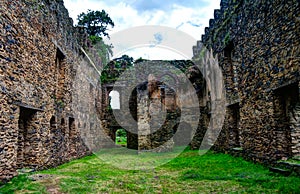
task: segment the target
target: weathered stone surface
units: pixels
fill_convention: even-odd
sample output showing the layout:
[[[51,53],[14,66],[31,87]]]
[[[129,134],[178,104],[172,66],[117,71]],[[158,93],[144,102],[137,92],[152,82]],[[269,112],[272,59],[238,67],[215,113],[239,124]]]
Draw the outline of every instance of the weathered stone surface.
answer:
[[[256,1],[230,1],[221,1],[221,9],[215,11],[215,18],[202,37],[202,43],[217,56],[222,71],[226,94],[227,111],[224,125],[215,148],[219,150],[228,150],[236,146],[241,146],[245,157],[260,162],[266,162],[299,155],[299,94],[300,66],[299,61],[300,44],[299,14],[300,16],[299,1],[294,0],[289,2],[260,0]],[[195,59],[201,55],[201,45],[194,46]]]
[[[52,167],[75,158],[80,157],[89,153],[80,135],[78,124],[82,122],[82,118],[77,115],[79,107],[75,102],[76,96],[75,79],[77,79],[80,65],[87,67],[91,66],[80,50],[79,42],[77,40],[78,34],[62,1],[47,1],[41,0],[35,1],[19,0],[17,1],[0,1],[0,8],[0,114],[0,181],[8,180],[18,174],[16,170],[24,168],[41,169]],[[93,95],[91,103],[96,101]]]
[[[202,106],[201,111],[207,110],[203,104],[203,88],[205,88],[205,82],[199,69],[190,61],[146,61],[137,62],[133,68],[128,67],[126,72],[128,76],[118,77],[125,69],[118,69],[117,65],[112,61],[104,69],[105,75],[115,74],[102,84],[103,97],[102,98],[102,110],[101,114],[102,124],[105,123],[104,129],[109,136],[114,139],[114,129],[125,127],[131,130],[127,130],[127,147],[141,151],[146,151],[163,152],[172,150],[175,145],[186,145],[191,144],[195,148],[199,147],[204,134],[206,130],[206,126],[201,122],[206,115],[200,116],[199,104]],[[109,107],[109,93],[113,90],[117,91],[120,95],[121,110],[111,110]],[[130,105],[130,112],[123,107]],[[127,88],[134,82],[134,88]],[[135,117],[132,124],[129,117]],[[186,115],[181,115],[181,111],[185,111]],[[189,82],[190,88],[187,87],[186,82]],[[131,95],[129,102],[125,100]],[[195,132],[196,136],[193,139]]]
[[[99,81],[99,72],[104,67],[94,48],[90,47],[86,34],[82,28],[75,29],[62,1],[30,0],[0,1],[0,181],[6,181],[17,175],[17,169],[29,168],[34,170],[52,167],[102,148],[115,146],[115,133],[117,129],[126,127],[128,148],[142,151],[149,150],[160,152],[172,150],[173,146],[190,144],[192,149],[197,149],[201,145],[208,148],[214,143],[214,149],[226,151],[260,162],[270,162],[280,159],[300,156],[299,94],[300,18],[299,1],[293,0],[288,2],[263,0],[249,1],[221,0],[221,10],[216,10],[209,27],[205,28],[205,33],[194,48],[194,61],[146,61],[147,65],[135,71],[127,71],[117,85],[113,85],[127,67],[123,64],[118,68],[113,60],[108,65],[108,69],[101,72],[110,78],[104,82]],[[128,106],[129,111],[113,110],[109,107],[109,94],[113,89],[119,92],[121,106]],[[187,82],[179,76],[177,71],[168,71],[165,65],[178,68],[192,85],[193,90],[186,90]],[[137,75],[138,71],[151,70],[151,64],[160,64],[151,76],[147,74]],[[138,80],[143,80],[141,84],[128,92],[123,88]],[[203,60],[203,45],[213,52]],[[195,93],[198,98],[196,103],[191,99]],[[177,97],[183,94],[182,100]],[[220,108],[226,102],[226,107]],[[213,141],[218,137],[217,143]],[[87,51],[83,50],[81,44]]]

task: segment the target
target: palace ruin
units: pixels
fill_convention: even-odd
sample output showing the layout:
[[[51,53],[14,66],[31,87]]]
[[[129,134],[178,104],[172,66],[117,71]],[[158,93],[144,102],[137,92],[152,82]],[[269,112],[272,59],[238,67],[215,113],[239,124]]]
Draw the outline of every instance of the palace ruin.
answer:
[[[162,68],[166,64],[178,69],[188,78],[196,92],[197,102],[180,101],[178,97],[181,92],[187,97],[193,92],[189,90],[182,92],[183,88],[175,89],[181,84],[177,77],[160,70],[158,74],[149,74],[129,93],[124,93],[124,89],[133,79],[126,80],[125,84],[115,80],[101,82],[98,72],[105,66],[89,45],[83,28],[74,27],[62,0],[51,1],[45,0],[32,1],[28,0],[7,1],[0,2],[0,62],[0,180],[4,182],[17,175],[17,170],[22,168],[41,169],[49,168],[86,155],[95,150],[115,146],[115,131],[121,127],[132,129],[127,131],[128,149],[142,150],[168,151],[177,145],[190,145],[192,149],[198,149],[202,144],[210,145],[215,137],[211,132],[203,144],[205,134],[208,127],[222,131],[212,149],[232,152],[239,151],[242,156],[251,160],[269,164],[277,160],[300,157],[300,74],[300,40],[300,4],[298,0],[284,1],[269,1],[265,0],[249,1],[221,0],[221,10],[215,10],[214,16],[201,39],[193,48],[194,56],[190,61],[143,61],[140,65],[160,64]],[[119,116],[112,115],[113,111],[118,115],[118,110],[109,109],[109,93],[114,90],[120,95],[120,106],[128,106],[128,112],[120,112]],[[115,67],[112,61],[112,65],[107,73],[112,73]],[[224,111],[216,108],[225,103]],[[190,114],[182,116],[186,108]],[[129,114],[133,119],[129,121],[125,119]],[[206,49],[212,52],[210,56],[205,53]],[[162,120],[162,111],[167,119]],[[188,105],[181,109],[181,103]],[[224,121],[220,118],[225,114]]]

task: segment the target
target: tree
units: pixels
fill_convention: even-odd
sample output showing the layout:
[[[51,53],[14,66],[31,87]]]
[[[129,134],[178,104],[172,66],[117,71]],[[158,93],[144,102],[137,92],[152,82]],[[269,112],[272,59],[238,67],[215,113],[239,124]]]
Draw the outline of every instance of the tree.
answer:
[[[87,13],[82,13],[77,16],[78,24],[78,26],[82,26],[86,28],[87,32],[87,33],[92,44],[93,49],[97,50],[97,52],[101,59],[102,63],[102,64],[106,64],[109,60],[109,56],[112,55],[112,45],[106,45],[101,36],[105,36],[109,37],[108,32],[107,34],[107,29],[109,26],[114,27],[114,23],[107,13],[104,10],[100,11],[96,11],[88,10]]]
[[[78,25],[81,25],[87,28],[87,32],[91,37],[96,39],[101,37],[102,35],[105,36],[109,37],[107,30],[108,26],[114,27],[114,23],[107,13],[104,10],[100,11],[96,11],[88,10],[88,12],[79,14],[77,18],[78,22]]]
[[[122,55],[121,57],[117,58],[114,59],[114,60],[116,63],[116,65],[118,68],[123,67],[128,67],[133,66],[133,62],[134,60],[133,58],[128,56],[129,55]]]

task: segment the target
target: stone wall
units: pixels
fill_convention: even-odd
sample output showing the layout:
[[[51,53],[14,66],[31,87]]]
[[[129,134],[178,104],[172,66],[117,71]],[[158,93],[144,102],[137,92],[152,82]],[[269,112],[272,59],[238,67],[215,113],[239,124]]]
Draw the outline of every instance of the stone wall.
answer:
[[[5,181],[17,175],[17,169],[26,168],[41,169],[55,166],[74,158],[81,157],[89,152],[80,135],[83,123],[77,112],[79,106],[76,102],[77,97],[75,91],[77,87],[74,80],[78,78],[79,67],[91,65],[81,50],[77,40],[77,33],[62,1],[34,0],[18,0],[16,1],[0,1],[0,8],[0,107],[0,180]],[[97,88],[93,87],[91,91],[97,93]],[[93,75],[84,75],[90,80]],[[96,101],[91,98],[91,103]]]
[[[127,132],[127,147],[141,151],[149,151],[160,152],[172,150],[174,145],[187,145],[191,143],[193,148],[198,148],[208,125],[206,115],[200,113],[200,111],[207,113],[203,97],[204,95],[205,82],[200,70],[192,61],[146,61],[137,62],[134,67],[130,66],[120,69],[117,63],[112,62],[104,69],[105,73],[102,75],[112,75],[107,79],[103,79],[102,88],[102,108],[101,117],[103,129],[114,141],[114,133],[117,128],[124,128]],[[113,90],[118,91],[120,98],[121,110],[113,110],[109,109],[109,93]],[[201,121],[206,119],[206,126]],[[192,138],[196,132],[195,139]]]
[[[173,61],[147,61],[140,64],[141,68],[142,67],[152,73],[143,78],[147,80],[145,87],[137,92],[141,95],[138,97],[139,106],[137,107],[143,114],[138,114],[138,122],[148,126],[150,133],[146,139],[149,144],[146,148],[161,152],[162,151],[169,151],[175,146],[191,145],[194,148],[199,148],[203,134],[207,131],[207,126],[202,122],[206,117],[200,113],[205,112],[204,88],[206,87],[206,83],[198,66],[196,66],[192,61],[175,60]],[[141,102],[146,99],[147,103],[143,103]],[[139,131],[144,129],[142,128],[138,128]]]
[[[210,19],[210,26],[206,28],[201,41],[208,50],[212,50],[217,59],[222,70],[226,96],[227,109],[223,128],[215,147],[222,150],[229,150],[238,146],[242,148],[245,157],[261,162],[269,162],[299,155],[299,120],[298,116],[300,68],[299,59],[300,50],[299,39],[300,31],[299,26],[300,22],[299,18],[300,10],[299,1],[294,0],[288,1],[269,1],[265,0],[249,1],[221,0],[221,10],[215,10],[214,19]],[[200,56],[200,49],[198,44],[194,49],[195,57]]]
[[[121,57],[114,59],[107,64],[104,68],[101,75],[101,86],[102,90],[101,107],[100,115],[101,123],[101,127],[104,132],[108,138],[110,138],[109,142],[103,143],[103,147],[116,147],[115,142],[116,138],[116,134],[115,134],[118,129],[125,129],[127,136],[127,148],[137,150],[138,148],[137,124],[136,120],[137,110],[136,90],[128,88],[130,84],[135,81],[134,71],[131,69],[132,63]],[[112,91],[119,93],[119,99],[120,109],[112,108],[110,102],[111,102],[110,95]]]
[[[226,109],[225,106],[226,103],[223,77],[222,70],[219,65],[218,57],[214,56],[212,50],[207,48],[203,45],[201,41],[198,41],[196,46],[193,47],[194,56],[193,57],[193,61],[200,71],[205,81],[205,86],[202,90],[202,102],[200,105],[201,114],[200,116],[199,127],[202,130],[198,130],[196,135],[193,140],[191,147],[193,149],[210,149],[214,145],[219,143],[220,141],[216,142],[217,138],[226,139],[226,135],[222,131],[222,127],[224,123],[225,118],[224,117]]]
[[[112,90],[114,81],[107,83],[99,82],[100,72],[103,66],[95,51],[87,46],[88,42],[82,28],[75,30],[62,1],[36,0],[0,1],[0,4],[0,149],[0,180],[5,182],[17,174],[17,169],[26,168],[41,169],[55,166],[62,163],[108,146],[114,146],[114,130],[121,126],[128,127],[128,148],[143,150],[159,148],[158,151],[170,150],[174,144],[179,145],[189,143],[193,149],[214,144],[215,149],[226,151],[238,148],[243,151],[244,157],[261,162],[268,162],[300,155],[299,95],[300,81],[299,68],[300,6],[299,1],[269,1],[265,0],[249,1],[221,0],[221,10],[215,10],[215,18],[210,20],[210,26],[206,28],[201,40],[194,48],[194,64],[190,61],[155,61],[150,63],[162,63],[161,69],[155,69],[157,81],[154,89],[147,83],[145,87],[132,89],[129,94],[123,89],[128,83],[135,82],[136,77],[122,80],[114,89],[120,92],[122,106],[128,106],[129,113],[123,114],[122,110],[114,112],[121,122],[115,120],[109,107],[108,93]],[[180,70],[192,85],[193,89],[189,91],[184,90],[185,82],[178,76],[175,80],[172,75],[180,75],[176,71],[168,69],[165,64]],[[121,65],[122,72],[109,66],[116,77],[127,68]],[[166,118],[162,121],[160,109],[166,111]],[[190,97],[196,93],[197,103]],[[151,128],[155,129],[159,125],[164,126],[155,132]],[[204,49],[211,50],[213,54],[209,55]],[[84,44],[87,51],[81,48],[80,44]],[[143,78],[137,79],[148,80],[149,75]],[[149,135],[143,135],[144,128]],[[128,122],[129,114],[133,119]],[[136,75],[137,71],[128,72]],[[164,70],[171,72],[165,75]],[[147,70],[144,65],[141,70]],[[213,142],[218,136],[218,142]],[[180,94],[185,94],[179,99]]]
[[[138,133],[138,142],[140,151],[147,151],[149,150],[157,152],[163,152],[172,150],[174,142],[173,139],[173,131],[178,121],[179,116],[177,113],[176,96],[175,91],[170,88],[164,83],[161,82],[151,74],[150,74],[147,81],[141,84],[137,89],[138,96],[137,101],[137,111]]]

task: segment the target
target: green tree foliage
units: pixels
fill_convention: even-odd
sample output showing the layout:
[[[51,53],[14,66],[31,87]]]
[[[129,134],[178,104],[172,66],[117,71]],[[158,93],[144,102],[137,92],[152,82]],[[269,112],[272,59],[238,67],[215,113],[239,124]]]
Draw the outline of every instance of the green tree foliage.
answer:
[[[135,64],[142,62],[147,61],[147,59],[142,59],[144,58],[140,57],[134,61],[134,65]]]
[[[121,57],[117,58],[116,58],[113,60],[117,63],[115,63],[115,67],[118,68],[127,67],[125,68],[132,66],[133,64],[134,59],[133,58],[128,56],[129,55],[122,55]]]
[[[81,25],[87,28],[87,32],[89,35],[95,37],[93,38],[104,36],[109,36],[107,32],[108,25],[109,26],[114,27],[114,23],[107,13],[104,10],[100,11],[96,11],[88,10],[88,12],[86,13],[82,13],[77,17],[78,23],[78,25]]]
[[[122,55],[121,57],[117,58],[116,58],[111,61],[105,66],[103,70],[100,78],[102,83],[112,83],[118,79],[122,72],[123,72],[127,69],[131,68],[132,67],[134,63],[134,59],[131,57],[127,55]]]
[[[124,129],[119,129],[116,131],[116,135],[119,137],[126,137],[127,133],[126,132]]]
[[[112,55],[112,45],[108,45],[104,42],[102,37],[105,36],[109,37],[108,33],[107,32],[109,26],[114,27],[114,23],[107,13],[104,10],[100,11],[96,11],[88,10],[87,13],[82,13],[77,16],[78,24],[78,26],[83,26],[85,27],[91,43],[92,43],[93,47],[93,49],[96,49],[98,54],[102,61],[102,64],[107,64],[109,60],[110,55]]]

